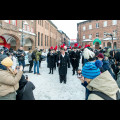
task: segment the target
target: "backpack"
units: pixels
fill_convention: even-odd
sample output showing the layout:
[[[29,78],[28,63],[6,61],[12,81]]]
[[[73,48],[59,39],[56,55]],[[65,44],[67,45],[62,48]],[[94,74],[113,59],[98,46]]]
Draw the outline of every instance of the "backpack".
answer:
[[[89,94],[97,94],[95,95],[99,96],[105,100],[114,100],[114,99],[103,93],[99,91],[93,91]],[[120,100],[120,91],[117,91],[116,96],[116,100]]]
[[[33,52],[32,55],[32,59],[36,59],[36,52]]]

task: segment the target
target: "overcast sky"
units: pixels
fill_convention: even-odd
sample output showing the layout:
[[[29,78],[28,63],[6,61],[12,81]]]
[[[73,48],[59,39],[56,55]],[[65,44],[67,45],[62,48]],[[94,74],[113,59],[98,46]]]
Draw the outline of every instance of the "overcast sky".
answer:
[[[84,21],[86,20],[52,20],[53,23],[57,26],[58,30],[62,30],[65,34],[66,33],[67,36],[71,39],[76,39],[77,37],[77,23]]]

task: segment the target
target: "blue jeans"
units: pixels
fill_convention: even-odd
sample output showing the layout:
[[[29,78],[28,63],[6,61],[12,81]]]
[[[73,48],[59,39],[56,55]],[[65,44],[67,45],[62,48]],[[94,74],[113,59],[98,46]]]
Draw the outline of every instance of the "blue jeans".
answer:
[[[19,66],[21,66],[22,64],[24,70],[25,65],[25,61],[17,61],[19,62]]]
[[[37,68],[37,74],[39,74],[39,61],[34,61],[34,75],[36,72],[36,66]]]

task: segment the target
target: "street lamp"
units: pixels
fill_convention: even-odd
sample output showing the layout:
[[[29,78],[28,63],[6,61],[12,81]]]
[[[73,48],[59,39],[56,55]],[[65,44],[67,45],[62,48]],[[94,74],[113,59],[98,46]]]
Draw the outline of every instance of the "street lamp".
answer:
[[[28,23],[26,21],[22,20],[22,48],[24,46],[23,43],[24,39],[23,30],[24,25],[28,25]]]
[[[107,35],[111,36],[112,40],[112,46],[113,48],[111,49],[114,49],[113,42],[113,34],[109,33],[106,33],[106,37]]]

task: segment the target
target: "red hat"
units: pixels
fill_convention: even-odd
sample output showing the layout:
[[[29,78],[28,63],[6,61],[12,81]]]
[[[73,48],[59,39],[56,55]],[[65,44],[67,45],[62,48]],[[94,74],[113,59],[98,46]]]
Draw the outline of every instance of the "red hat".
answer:
[[[77,48],[81,48],[81,46],[80,46]]]
[[[90,47],[90,45],[85,45],[84,49],[85,48]]]
[[[50,50],[52,49],[53,51],[53,47],[51,45]]]
[[[69,48],[72,49],[71,45]]]
[[[101,53],[99,53],[97,57],[102,58],[104,58],[104,55]]]

